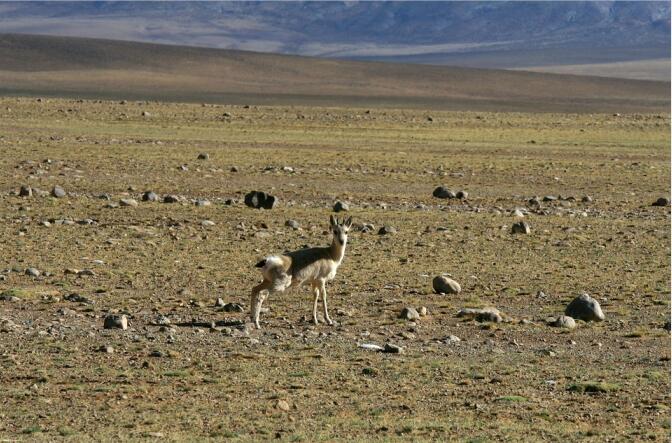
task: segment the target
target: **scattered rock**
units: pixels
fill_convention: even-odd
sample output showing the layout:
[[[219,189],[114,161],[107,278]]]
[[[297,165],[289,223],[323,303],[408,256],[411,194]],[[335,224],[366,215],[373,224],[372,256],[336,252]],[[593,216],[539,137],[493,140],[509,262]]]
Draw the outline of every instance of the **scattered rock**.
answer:
[[[284,400],[280,399],[276,404],[276,407],[281,410],[286,412],[290,411],[290,406],[288,402]]]
[[[668,332],[671,331],[671,322],[670,320],[666,321],[662,328],[668,331]]]
[[[511,212],[512,216],[521,218],[525,216],[523,212],[519,209],[515,209],[512,213]]]
[[[652,206],[663,207],[669,206],[670,204],[670,200],[664,197],[659,197],[652,205]]]
[[[128,320],[126,315],[107,315],[104,320],[104,329],[119,329],[126,330],[128,327]]]
[[[236,166],[232,166],[230,169],[230,172],[239,172],[240,169]]]
[[[576,323],[574,319],[572,317],[564,315],[560,315],[562,316],[557,317],[554,321],[550,323],[551,326],[560,328],[573,329],[576,327]]]
[[[541,204],[541,202],[538,197],[535,196],[528,200],[528,205],[533,206],[540,206]]]
[[[114,353],[114,348],[110,345],[103,345],[99,348],[99,352],[110,354]]]
[[[245,195],[244,201],[247,206],[258,209],[273,209],[279,202],[277,198],[264,192],[256,191],[252,191]]]
[[[20,187],[19,196],[22,197],[32,197],[33,193],[32,187],[24,185]]]
[[[383,349],[383,352],[388,353],[402,354],[404,352],[404,348],[400,346],[389,343],[386,343]]]
[[[90,303],[89,299],[81,295],[76,293],[72,293],[65,296],[64,295],[64,300],[81,303]]]
[[[175,203],[179,202],[179,197],[175,195],[166,195],[165,197],[164,195],[163,202],[166,203]]]
[[[432,195],[437,198],[444,199],[451,199],[456,197],[456,194],[451,190],[443,186],[438,186],[440,187],[435,188]]]
[[[211,206],[211,202],[209,200],[205,199],[197,199],[194,204],[198,207],[202,207]]]
[[[66,193],[64,189],[60,186],[57,185],[52,188],[51,195],[56,198],[62,198],[66,196]]]
[[[200,153],[197,158],[199,160],[209,160],[210,158],[209,154],[207,153]]]
[[[362,343],[357,346],[360,348],[365,350],[381,352],[385,349],[383,347],[375,344],[369,343]]]
[[[142,111],[141,115],[144,117],[150,117],[151,115],[150,113],[146,111]]]
[[[334,204],[333,209],[333,211],[336,212],[348,211],[350,209],[348,204],[344,202],[340,201],[338,201]]]
[[[447,344],[453,344],[458,343],[462,340],[460,338],[454,335],[450,335],[444,339],[444,343]]]
[[[41,273],[38,269],[34,268],[28,268],[25,270],[25,274],[30,276],[33,277],[38,277],[42,274]]]
[[[142,201],[147,201],[154,202],[159,200],[159,198],[157,194],[151,191],[146,191],[142,196]]]
[[[416,309],[412,307],[404,307],[399,315],[399,319],[400,318],[411,321],[419,320],[420,319],[420,315]]]
[[[513,224],[511,229],[511,233],[514,234],[530,234],[531,230],[530,231],[530,226],[527,222],[523,221],[520,221]]]
[[[236,303],[227,303],[223,305],[223,311],[228,312],[244,312],[244,308],[240,305]]]
[[[138,206],[138,202],[134,199],[128,198],[129,199],[123,198],[125,199],[120,199],[119,204],[120,206],[125,207],[136,207]]]
[[[603,321],[605,317],[598,302],[586,293],[582,293],[569,303],[565,311],[565,315],[572,317],[572,318],[587,321]]]
[[[391,226],[383,226],[379,229],[378,234],[378,235],[382,235],[393,234],[397,232],[397,229]]]
[[[594,200],[593,199],[591,196],[587,195],[582,197],[581,201],[585,203],[590,203]]]
[[[468,193],[467,191],[461,190],[455,194],[456,198],[461,199],[467,199],[469,194]]]
[[[224,307],[225,305],[225,303],[223,299],[221,298],[217,298],[215,303],[215,307]]]
[[[425,307],[423,306],[418,309],[418,313],[419,313],[421,317],[427,316],[428,314],[428,309]]]
[[[550,195],[548,195],[543,197],[543,201],[546,202],[556,201],[558,198],[556,196]]]
[[[501,314],[499,310],[493,307],[488,307],[484,308],[464,308],[459,310],[456,317],[463,317],[475,319],[476,321],[483,322],[501,322],[502,320]]]
[[[300,228],[300,224],[297,221],[293,220],[290,219],[285,222],[285,226],[289,227],[295,230],[297,230]]]
[[[201,223],[202,226],[205,227],[210,227],[215,226],[215,222],[214,222],[210,220],[203,220]]]
[[[461,286],[454,280],[445,276],[436,276],[433,280],[432,285],[435,292],[439,294],[459,294],[461,291]]]

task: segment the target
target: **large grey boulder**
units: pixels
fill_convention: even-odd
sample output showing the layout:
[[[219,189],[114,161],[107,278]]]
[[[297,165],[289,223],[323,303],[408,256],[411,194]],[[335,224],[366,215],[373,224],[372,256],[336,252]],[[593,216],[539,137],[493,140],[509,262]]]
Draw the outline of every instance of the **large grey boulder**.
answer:
[[[587,321],[602,321],[606,318],[598,302],[586,293],[582,293],[569,303],[565,311],[565,315],[572,317],[572,318]]]

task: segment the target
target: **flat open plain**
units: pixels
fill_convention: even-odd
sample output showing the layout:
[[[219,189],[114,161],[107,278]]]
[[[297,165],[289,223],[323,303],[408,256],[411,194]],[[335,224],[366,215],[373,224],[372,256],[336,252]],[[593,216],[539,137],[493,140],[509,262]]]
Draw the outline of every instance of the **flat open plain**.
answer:
[[[670,335],[663,327],[670,315],[670,207],[651,207],[656,198],[670,196],[670,114],[591,114],[458,112],[384,109],[202,105],[22,98],[0,98],[0,291],[6,300],[0,303],[0,438],[15,441],[165,440],[396,441],[666,441],[670,431]],[[265,255],[329,242],[328,219],[335,200],[348,201],[354,222],[374,224],[373,232],[353,231],[338,277],[327,286],[334,327],[309,323],[312,301],[307,289],[268,299],[260,332],[246,326],[250,288],[261,280],[254,264]],[[580,323],[572,330],[549,327],[545,319],[562,314],[567,303],[583,290],[599,300],[607,319],[600,323]],[[460,308],[494,306],[505,314],[503,323],[482,323],[455,317]],[[243,195],[254,189],[278,196],[281,204],[273,210],[254,210],[242,204]],[[460,295],[433,294],[432,277],[447,272],[463,286]],[[470,193],[466,200],[440,200],[431,196],[439,184]],[[530,235],[511,235],[515,209],[520,207],[532,229]],[[129,329],[103,329],[103,317],[114,312],[128,315]],[[414,323],[396,318],[404,306],[426,307],[429,314]],[[362,343],[402,345],[403,354],[372,352],[357,347]],[[178,203],[142,202],[143,191],[178,195]],[[242,305],[245,313],[227,312],[214,306],[217,298]],[[529,207],[533,196],[564,197]],[[61,199],[47,195],[56,184],[69,194]],[[33,187],[33,197],[18,197],[21,184]],[[380,226],[396,227],[395,234],[377,235]],[[138,206],[113,206],[132,197]],[[298,231],[284,225],[290,218],[300,224]],[[37,268],[39,277],[26,275],[27,268]],[[207,199],[211,205],[195,206],[196,199]]]

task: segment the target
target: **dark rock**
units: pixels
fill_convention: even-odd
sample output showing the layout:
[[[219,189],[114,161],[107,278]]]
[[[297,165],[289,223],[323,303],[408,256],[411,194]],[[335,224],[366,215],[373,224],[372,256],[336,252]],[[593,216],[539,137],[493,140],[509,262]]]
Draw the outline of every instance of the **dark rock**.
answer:
[[[448,198],[451,199],[456,197],[456,194],[451,190],[443,186],[438,186],[433,192],[433,196],[437,198],[444,199]]]
[[[382,235],[393,234],[397,232],[397,229],[391,226],[383,226],[379,229],[378,234],[378,235]]]
[[[515,223],[512,225],[511,233],[514,234],[530,234],[531,230],[530,229],[530,225],[526,222],[524,221],[520,221]]]
[[[165,197],[164,195],[163,202],[166,203],[175,203],[179,202],[179,197],[175,195],[166,195]]]
[[[652,205],[652,206],[663,207],[669,206],[670,204],[670,200],[664,197],[659,197]]]
[[[34,277],[39,277],[41,274],[39,270],[35,268],[28,268],[25,270],[25,274]]]
[[[383,352],[388,353],[402,354],[404,351],[403,347],[389,343],[386,343],[383,349]]]
[[[562,315],[550,323],[551,326],[560,328],[573,329],[576,327],[576,323],[574,319],[573,318],[569,316]]]
[[[107,315],[104,320],[104,329],[119,329],[126,330],[128,327],[128,320],[126,315]]]
[[[19,196],[22,197],[32,197],[33,193],[32,187],[24,185],[20,187]]]
[[[469,194],[468,193],[467,191],[461,190],[455,194],[456,198],[461,199],[467,199]]]
[[[200,153],[197,158],[199,160],[209,160],[210,158],[209,154],[207,153]]]
[[[222,307],[224,312],[244,312],[244,308],[240,305],[236,303],[227,303]]]
[[[278,203],[278,199],[274,196],[258,191],[252,191],[245,195],[244,201],[247,206],[258,209],[273,209]]]
[[[147,201],[154,202],[159,200],[159,198],[157,194],[151,191],[146,191],[142,196],[142,201]]]
[[[333,209],[333,211],[336,212],[348,211],[350,209],[348,204],[344,202],[340,201],[338,201],[334,204]]]
[[[569,303],[565,311],[565,315],[572,317],[572,318],[587,321],[603,321],[605,317],[598,302],[586,293],[582,293]]]
[[[285,226],[289,227],[293,229],[297,230],[300,228],[300,224],[296,221],[291,219],[286,221]]]

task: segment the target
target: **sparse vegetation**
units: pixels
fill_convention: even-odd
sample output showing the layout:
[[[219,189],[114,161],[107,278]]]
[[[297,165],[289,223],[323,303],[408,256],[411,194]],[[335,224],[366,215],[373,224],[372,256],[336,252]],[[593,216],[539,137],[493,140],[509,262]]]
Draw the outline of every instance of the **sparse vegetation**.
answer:
[[[571,114],[432,112],[393,109],[227,106],[18,98],[1,98],[0,103],[0,275],[0,293],[17,294],[18,301],[0,301],[0,390],[3,402],[0,439],[89,440],[138,440],[145,436],[173,441],[228,440],[379,441],[437,440],[490,441],[575,440],[586,437],[625,440],[668,438],[670,356],[667,309],[651,302],[670,298],[670,207],[652,207],[650,202],[669,194],[670,130],[668,114]],[[261,280],[253,265],[266,253],[329,243],[327,220],[336,200],[347,201],[353,221],[346,257],[328,291],[333,327],[311,324],[312,295],[306,290],[286,293],[269,300],[260,331],[248,326],[250,288]],[[605,321],[583,323],[566,335],[547,325],[583,290],[601,303]],[[501,309],[502,322],[493,325],[455,317],[462,308]],[[252,189],[272,193],[281,202],[271,210],[250,209],[241,201]],[[445,273],[461,285],[459,294],[435,294],[431,279]],[[520,206],[532,228],[529,235],[511,235],[512,212]],[[468,191],[468,199],[436,199],[431,192],[439,185]],[[429,314],[410,321],[396,319],[404,307],[426,307]],[[107,315],[127,315],[128,329],[103,329]],[[147,190],[181,197],[177,203],[141,200]],[[381,353],[358,345],[402,345],[404,354]],[[226,311],[215,303],[218,298],[244,307],[244,312]],[[64,198],[45,197],[56,183],[68,193]],[[135,198],[139,206],[115,207],[121,198]],[[33,197],[18,197],[21,184],[33,187]],[[377,235],[381,226],[395,226],[397,233]],[[65,273],[65,269],[92,269],[92,274]],[[41,271],[36,278],[22,272],[31,266]],[[541,203],[537,210],[527,203],[536,195]],[[299,228],[286,227],[287,220],[297,220]],[[195,206],[203,198],[212,205]]]

